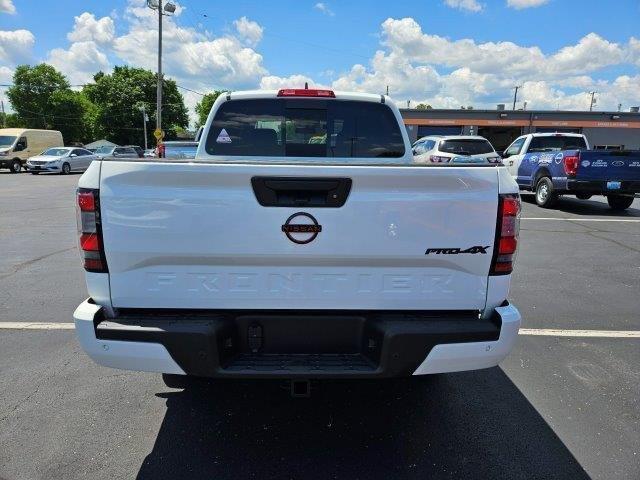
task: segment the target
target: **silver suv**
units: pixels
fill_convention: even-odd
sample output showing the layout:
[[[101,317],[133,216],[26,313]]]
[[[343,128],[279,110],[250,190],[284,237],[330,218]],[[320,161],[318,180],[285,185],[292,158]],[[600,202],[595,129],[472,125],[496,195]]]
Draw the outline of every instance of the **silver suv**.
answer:
[[[414,143],[412,147],[415,163],[420,163],[430,165],[457,163],[487,163],[496,164],[501,162],[501,158],[489,141],[485,138],[480,136],[464,136],[460,135],[444,136],[434,136],[422,137]]]

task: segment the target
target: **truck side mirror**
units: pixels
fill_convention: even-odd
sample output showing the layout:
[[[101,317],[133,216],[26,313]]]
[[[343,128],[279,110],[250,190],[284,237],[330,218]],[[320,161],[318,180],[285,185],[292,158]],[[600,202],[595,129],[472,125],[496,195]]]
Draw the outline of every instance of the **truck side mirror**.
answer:
[[[503,159],[506,158],[507,158],[511,155],[508,152],[508,150],[506,150],[502,152],[501,155]]]

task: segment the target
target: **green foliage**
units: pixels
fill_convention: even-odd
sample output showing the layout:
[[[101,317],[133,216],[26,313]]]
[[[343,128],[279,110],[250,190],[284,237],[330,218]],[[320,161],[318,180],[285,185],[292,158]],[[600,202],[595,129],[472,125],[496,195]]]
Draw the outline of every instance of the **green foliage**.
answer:
[[[148,140],[151,145],[155,144],[152,134],[155,126],[156,94],[156,75],[148,70],[123,66],[114,68],[113,74],[106,74],[100,72],[94,76],[94,83],[84,86],[83,93],[95,106],[95,123],[94,134],[96,138],[106,138],[118,144],[129,144],[144,145],[142,117],[141,109],[143,105],[151,121],[148,125]],[[188,126],[188,112],[182,96],[179,92],[175,81],[166,79],[163,82],[163,100],[162,119],[163,129],[166,134],[165,139],[175,138],[175,128]]]
[[[421,103],[416,106],[417,111],[418,110],[428,110],[432,109],[432,106],[428,104]]]
[[[200,102],[195,105],[195,111],[198,117],[197,119],[196,128],[197,128],[205,124],[208,116],[213,105],[216,99],[223,93],[226,91],[220,91],[216,90],[216,91],[209,93],[205,94]]]
[[[40,64],[35,66],[21,65],[16,68],[13,77],[13,85],[7,91],[7,95],[16,114],[27,128],[48,128],[46,114],[50,113],[51,97],[54,92],[64,90],[69,90],[69,84],[64,76],[53,67],[47,64]]]
[[[50,102],[50,116],[47,116],[47,128],[61,131],[65,142],[69,143],[74,142],[89,143],[93,138],[94,116],[92,115],[95,110],[94,105],[80,92],[69,90],[57,90],[51,95]]]
[[[4,114],[0,112],[0,128],[25,128],[26,126],[18,116],[17,114],[13,113],[6,113]]]
[[[17,67],[13,77],[13,86],[8,89],[7,95],[15,112],[15,118],[7,117],[7,124],[11,121],[14,125],[29,128],[40,128],[60,130],[66,143],[85,142],[91,141],[93,126],[91,112],[95,109],[82,93],[71,90],[67,79],[51,65],[45,64],[40,64],[35,66],[22,65]]]
[[[6,115],[6,125],[29,128],[40,128],[60,130],[66,144],[79,142],[87,143],[103,137],[121,145],[128,144],[144,145],[141,106],[145,108],[150,119],[148,126],[148,139],[151,145],[155,144],[152,134],[155,126],[156,94],[156,75],[148,70],[126,67],[116,67],[111,75],[99,71],[94,77],[94,83],[88,84],[80,91],[73,91],[65,77],[48,63],[34,66],[22,65],[17,67],[13,77],[13,85],[6,91],[15,114]],[[188,127],[188,111],[174,81],[165,79],[163,83],[163,127],[167,139],[175,138],[176,130]]]

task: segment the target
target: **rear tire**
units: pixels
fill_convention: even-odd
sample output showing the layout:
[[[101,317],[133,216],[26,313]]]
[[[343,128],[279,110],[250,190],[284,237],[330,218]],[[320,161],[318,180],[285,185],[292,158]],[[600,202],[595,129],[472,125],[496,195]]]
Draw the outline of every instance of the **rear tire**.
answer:
[[[538,180],[536,185],[535,194],[535,199],[537,205],[543,208],[550,208],[556,204],[558,198],[558,194],[556,193],[551,180],[549,177],[543,177]]]
[[[607,201],[611,209],[618,211],[624,210],[630,207],[634,200],[634,196],[620,195],[607,195]]]
[[[19,173],[21,170],[22,166],[20,161],[16,159],[17,160],[13,160],[10,166],[10,171],[13,173]]]
[[[65,162],[62,166],[61,173],[63,175],[68,175],[71,171],[70,164]]]

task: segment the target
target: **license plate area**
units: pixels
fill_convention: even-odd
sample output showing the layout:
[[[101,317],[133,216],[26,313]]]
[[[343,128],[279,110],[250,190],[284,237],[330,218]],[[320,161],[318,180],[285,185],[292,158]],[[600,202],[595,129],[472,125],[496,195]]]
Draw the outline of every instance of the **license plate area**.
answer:
[[[621,188],[621,182],[619,181],[607,181],[607,190],[620,190]]]

